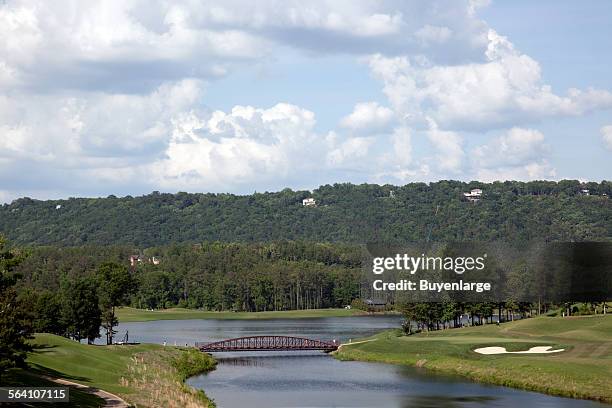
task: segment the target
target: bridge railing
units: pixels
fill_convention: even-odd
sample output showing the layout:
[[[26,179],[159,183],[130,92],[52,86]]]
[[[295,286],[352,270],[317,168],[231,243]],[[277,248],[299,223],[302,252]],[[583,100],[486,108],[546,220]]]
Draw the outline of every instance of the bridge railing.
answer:
[[[240,351],[287,351],[312,350],[333,351],[337,349],[338,345],[334,342],[297,337],[287,336],[249,336],[224,340],[220,341],[205,343],[200,342],[196,343],[196,347],[205,352]]]

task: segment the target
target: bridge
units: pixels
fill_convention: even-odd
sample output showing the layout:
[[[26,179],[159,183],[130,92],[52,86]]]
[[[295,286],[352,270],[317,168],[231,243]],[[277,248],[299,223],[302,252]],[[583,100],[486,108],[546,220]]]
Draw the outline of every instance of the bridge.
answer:
[[[242,337],[207,343],[196,342],[195,346],[202,352],[223,352],[246,351],[290,351],[321,350],[327,352],[337,350],[338,346],[335,342],[331,342],[297,337],[283,336],[251,336],[249,337]]]

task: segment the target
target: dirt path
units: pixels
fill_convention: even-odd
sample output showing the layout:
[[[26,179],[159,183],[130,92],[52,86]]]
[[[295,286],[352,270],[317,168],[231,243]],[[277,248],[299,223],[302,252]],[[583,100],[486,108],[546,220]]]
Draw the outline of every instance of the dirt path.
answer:
[[[92,387],[87,386],[77,383],[63,379],[55,378],[44,376],[43,378],[61,385],[66,385],[77,388],[81,390],[95,395],[105,400],[105,403],[103,407],[122,408],[129,408],[130,406],[127,402],[118,396],[109,392]]]
[[[378,339],[368,339],[370,340],[366,340],[354,342],[348,343],[344,343],[339,346],[337,350],[339,350],[344,346],[349,346],[353,345],[358,344],[369,342],[377,340]]]

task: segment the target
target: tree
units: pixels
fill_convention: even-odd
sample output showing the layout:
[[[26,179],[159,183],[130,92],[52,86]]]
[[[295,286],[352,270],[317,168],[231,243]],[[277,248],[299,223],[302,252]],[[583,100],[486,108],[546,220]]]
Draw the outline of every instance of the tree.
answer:
[[[14,273],[14,269],[23,259],[22,255],[10,250],[4,238],[0,235],[0,375],[9,368],[24,366],[27,353],[31,348],[26,340],[30,338],[31,328],[25,310],[18,298],[14,286],[20,276]]]
[[[62,322],[66,327],[66,335],[78,341],[86,338],[91,345],[96,338],[100,337],[101,315],[98,299],[97,290],[97,282],[88,278],[78,278],[71,281],[64,281],[61,289],[62,299]]]
[[[65,335],[66,328],[62,321],[61,314],[62,305],[60,295],[49,290],[45,290],[37,291],[31,288],[26,288],[19,296],[20,299],[27,307],[32,316],[32,327],[34,332],[41,333],[50,333],[58,335]]]
[[[159,308],[165,308],[171,297],[170,279],[167,273],[162,271],[148,271],[139,276],[138,306],[142,308],[152,309]]]
[[[127,267],[112,262],[108,262],[99,266],[97,272],[97,276],[99,283],[99,292],[100,308],[102,312],[102,326],[106,333],[106,342],[110,345],[116,332],[113,328],[118,325],[118,320],[115,314],[115,307],[119,306],[126,300],[128,295],[132,292],[134,284]]]
[[[444,323],[453,321],[453,327],[458,327],[458,321],[460,317],[461,313],[461,309],[458,303],[452,301],[448,301],[443,303],[443,310],[441,318]]]

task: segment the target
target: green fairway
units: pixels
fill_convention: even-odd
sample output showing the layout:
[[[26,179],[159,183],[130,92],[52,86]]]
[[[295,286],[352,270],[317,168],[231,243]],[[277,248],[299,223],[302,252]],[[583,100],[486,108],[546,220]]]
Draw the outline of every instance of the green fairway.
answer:
[[[175,308],[152,311],[127,307],[117,308],[117,315],[120,322],[148,321],[159,320],[212,319],[278,319],[285,318],[289,319],[298,318],[344,317],[365,314],[365,312],[355,309],[316,309],[284,311],[246,312],[223,312],[205,311],[181,308]]]
[[[62,337],[45,334],[37,334],[33,342],[35,349],[28,357],[28,362],[31,366],[52,376],[62,378],[103,389],[113,393],[126,393],[130,390],[120,385],[120,378],[125,375],[126,368],[132,356],[137,353],[159,349],[161,346],[147,344],[131,346],[103,346],[85,345]]]
[[[401,336],[398,331],[388,331],[372,337],[374,341],[342,346],[335,356],[340,359],[384,362],[417,366],[448,373],[462,375],[478,381],[544,392],[550,394],[612,402],[612,315],[563,318],[538,317],[504,324],[445,330],[409,336]],[[512,351],[526,350],[534,346],[552,346],[556,348],[566,348],[564,352],[547,355],[526,354],[486,355],[475,353],[473,349],[484,346],[500,346]]]
[[[187,376],[197,372],[207,371],[213,368],[215,363],[211,357],[194,349],[185,349],[148,344],[120,346],[116,345],[110,346],[85,345],[62,337],[46,334],[37,334],[32,342],[35,350],[29,354],[27,361],[31,368],[25,375],[41,374],[73,381],[117,394],[129,401],[148,406],[164,406],[165,398],[180,398],[184,400],[192,400],[198,406],[206,406],[207,399],[203,393],[184,386],[183,381]],[[153,388],[157,393],[152,393]]]

